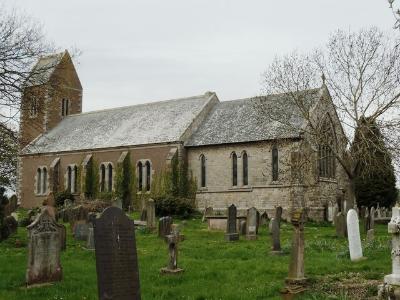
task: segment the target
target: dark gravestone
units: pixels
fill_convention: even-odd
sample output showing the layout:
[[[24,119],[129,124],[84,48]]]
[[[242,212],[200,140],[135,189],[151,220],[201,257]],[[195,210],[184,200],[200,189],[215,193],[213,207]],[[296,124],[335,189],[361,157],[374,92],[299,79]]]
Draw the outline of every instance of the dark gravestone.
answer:
[[[270,222],[272,222],[272,249],[271,253],[274,254],[280,254],[282,253],[281,249],[280,240],[280,231],[279,224],[277,219],[274,219]]]
[[[140,299],[140,288],[139,275],[135,237],[134,221],[129,219],[122,210],[116,207],[107,207],[100,217],[94,221],[94,237],[99,300],[125,300]]]
[[[77,240],[86,241],[89,233],[89,230],[90,224],[85,221],[87,220],[81,220],[75,222],[73,230],[74,238]]]
[[[260,226],[266,225],[268,220],[268,216],[267,212],[263,212],[260,217],[259,227]]]
[[[339,212],[336,216],[335,219],[336,235],[339,237],[347,237],[347,226],[346,217],[343,212]]]
[[[60,246],[62,251],[65,251],[66,249],[66,237],[67,239],[66,234],[67,236],[66,230],[66,226],[62,224],[58,224],[60,225]]]
[[[239,235],[237,231],[237,209],[235,205],[233,204],[228,208],[227,217],[228,215],[227,222],[227,231],[225,235],[225,239],[228,241],[235,241],[239,239]]]
[[[166,216],[168,217],[163,217],[159,219],[159,226],[158,235],[160,238],[164,238],[171,233],[172,223],[172,217]]]
[[[282,206],[281,208],[280,206],[276,208],[275,215],[275,219],[277,222],[280,229],[282,215],[283,211]]]
[[[246,222],[247,221],[244,220],[240,221],[239,228],[239,233],[242,235],[246,235]]]

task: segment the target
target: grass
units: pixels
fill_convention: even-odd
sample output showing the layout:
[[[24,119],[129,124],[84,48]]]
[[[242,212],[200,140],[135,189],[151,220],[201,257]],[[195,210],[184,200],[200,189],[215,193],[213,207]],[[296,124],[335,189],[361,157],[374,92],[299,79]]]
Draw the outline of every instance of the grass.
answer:
[[[284,255],[274,256],[269,253],[271,246],[271,239],[265,226],[260,230],[258,241],[247,241],[242,236],[238,242],[225,242],[223,232],[208,231],[206,224],[197,218],[187,221],[183,228],[186,240],[179,245],[178,266],[186,271],[180,275],[170,276],[160,275],[159,269],[166,266],[168,258],[166,244],[157,237],[156,233],[151,233],[141,230],[136,231],[142,299],[197,299],[281,299],[279,293],[284,284],[284,280],[287,274],[291,244],[292,228],[290,224],[282,223],[281,240]],[[369,259],[355,263],[350,262],[346,239],[336,239],[334,227],[309,223],[305,230],[306,241],[305,252],[305,262],[306,276],[310,278],[311,288],[300,299],[351,299],[339,291],[336,296],[329,290],[344,278],[360,278],[360,280],[382,280],[384,275],[391,272],[391,262],[388,242],[390,238],[385,225],[377,225],[375,229],[376,241],[368,246],[363,241],[364,255]],[[18,233],[0,244],[0,300],[47,299],[51,300],[72,299],[97,299],[97,282],[94,252],[85,250],[83,242],[75,241],[72,237],[68,226],[67,250],[62,253],[61,261],[64,275],[63,281],[50,286],[28,289],[24,287],[27,258],[27,247],[15,248],[16,239],[27,242],[26,228],[19,228]],[[376,293],[374,287],[370,293]]]

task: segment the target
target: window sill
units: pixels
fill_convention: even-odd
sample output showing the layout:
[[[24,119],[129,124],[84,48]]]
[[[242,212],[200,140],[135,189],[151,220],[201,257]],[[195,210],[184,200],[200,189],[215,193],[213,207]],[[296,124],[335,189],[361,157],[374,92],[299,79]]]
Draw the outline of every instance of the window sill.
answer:
[[[337,183],[338,183],[337,179],[332,178],[320,177],[318,181],[321,182]]]
[[[250,186],[243,186],[239,187],[235,186],[233,186],[227,190],[232,191],[251,191],[254,189]]]

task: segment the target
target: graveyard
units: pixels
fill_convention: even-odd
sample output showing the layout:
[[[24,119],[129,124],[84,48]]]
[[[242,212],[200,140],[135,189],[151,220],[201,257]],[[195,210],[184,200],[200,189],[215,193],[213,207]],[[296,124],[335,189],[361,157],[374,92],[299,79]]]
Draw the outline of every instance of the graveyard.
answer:
[[[183,269],[182,273],[171,275],[162,275],[159,270],[168,265],[168,250],[166,242],[158,237],[157,230],[150,230],[145,227],[139,227],[135,231],[141,295],[142,299],[282,299],[280,293],[288,273],[293,231],[292,223],[281,222],[280,239],[282,252],[278,255],[271,254],[272,242],[267,223],[260,226],[256,239],[247,239],[241,234],[238,241],[229,241],[225,239],[225,231],[209,230],[207,225],[199,216],[185,220],[174,218],[174,223],[179,225],[185,237],[179,244],[178,267]],[[377,295],[377,286],[382,283],[383,276],[391,273],[390,242],[391,236],[387,232],[387,225],[375,224],[375,237],[373,241],[366,242],[366,236],[360,224],[363,253],[366,259],[354,262],[350,260],[349,246],[347,238],[337,238],[334,225],[328,223],[309,223],[305,224],[305,275],[308,279],[308,290],[296,299],[366,299]],[[25,288],[25,276],[27,261],[27,230],[23,227],[18,227],[18,232],[0,244],[0,299],[98,299],[95,251],[86,249],[86,242],[77,240],[72,237],[69,223],[65,223],[67,235],[66,250],[61,252],[61,262],[63,274],[62,281],[30,288]],[[128,216],[133,219],[138,220],[140,216],[136,213]]]

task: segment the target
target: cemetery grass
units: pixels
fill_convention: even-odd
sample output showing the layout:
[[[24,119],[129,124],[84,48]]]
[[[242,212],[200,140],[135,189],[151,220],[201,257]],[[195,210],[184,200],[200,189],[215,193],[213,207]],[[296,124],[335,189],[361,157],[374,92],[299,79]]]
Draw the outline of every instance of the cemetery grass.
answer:
[[[159,270],[166,265],[168,260],[166,244],[158,238],[156,232],[151,233],[144,230],[136,231],[142,299],[281,299],[279,292],[284,287],[284,280],[287,275],[291,244],[292,226],[282,222],[281,243],[284,254],[276,256],[270,254],[271,240],[267,232],[266,226],[261,227],[257,241],[246,241],[242,235],[239,242],[225,242],[223,232],[207,230],[206,224],[201,222],[200,218],[187,220],[183,230],[186,240],[179,244],[178,266],[185,270],[183,274],[166,276],[160,274]],[[346,239],[335,238],[334,226],[308,223],[305,230],[306,243],[305,254],[305,264],[306,276],[310,279],[311,287],[300,299],[349,299],[338,290],[335,297],[335,289],[343,278],[356,276],[363,279],[379,281],[391,271],[390,251],[388,243],[390,238],[385,225],[376,225],[375,243],[367,245],[362,234],[364,255],[369,259],[355,263],[350,262]],[[27,260],[27,233],[25,228],[18,228],[18,233],[0,244],[0,300],[44,299],[59,300],[97,299],[97,282],[94,251],[84,250],[85,242],[74,241],[67,223],[67,251],[62,252],[61,260],[64,276],[63,281],[49,286],[26,289],[24,285]],[[26,246],[18,248],[14,244],[18,239]],[[370,291],[371,296],[377,291],[374,284]],[[330,277],[329,283],[323,279]]]

